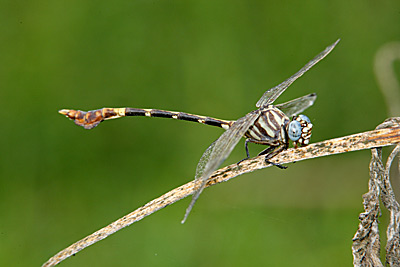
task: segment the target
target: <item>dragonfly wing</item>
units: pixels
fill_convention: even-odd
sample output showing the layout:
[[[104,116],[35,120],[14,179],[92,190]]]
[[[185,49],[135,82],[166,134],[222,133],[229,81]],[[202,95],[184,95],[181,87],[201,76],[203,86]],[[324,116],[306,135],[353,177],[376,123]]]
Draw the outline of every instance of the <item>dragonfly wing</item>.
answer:
[[[239,119],[233,123],[231,127],[222,134],[215,142],[211,144],[203,154],[198,164],[196,172],[195,180],[201,180],[202,182],[200,186],[194,193],[190,204],[187,209],[182,223],[184,223],[188,216],[191,210],[204,188],[208,179],[209,179],[211,175],[222,163],[230,154],[235,146],[244,135],[260,114],[259,110],[256,110]]]
[[[196,169],[195,180],[197,180],[202,177],[202,175],[209,160],[216,143],[219,139],[218,139],[212,143],[206,150],[203,154],[197,165]]]
[[[314,93],[295,99],[292,100],[275,106],[287,115],[289,118],[295,115],[299,114],[309,107],[313,105],[317,97],[315,93]]]
[[[340,40],[339,38],[336,42],[329,46],[323,51],[310,61],[302,68],[296,73],[286,80],[280,84],[266,91],[256,104],[257,107],[262,107],[269,104],[273,103],[294,81],[300,77],[312,67],[330,53]]]

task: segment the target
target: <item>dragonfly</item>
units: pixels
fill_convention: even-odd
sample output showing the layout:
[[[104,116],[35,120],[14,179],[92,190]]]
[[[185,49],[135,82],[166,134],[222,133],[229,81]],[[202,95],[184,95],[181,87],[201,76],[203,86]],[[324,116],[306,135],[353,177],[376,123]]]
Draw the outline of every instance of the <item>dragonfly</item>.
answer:
[[[206,185],[207,181],[215,170],[225,161],[242,137],[246,138],[245,143],[246,158],[240,161],[238,165],[244,160],[250,158],[248,144],[253,143],[270,146],[257,155],[265,155],[265,163],[274,165],[283,169],[287,167],[270,161],[270,159],[289,147],[289,142],[292,141],[295,147],[309,145],[313,125],[308,117],[299,113],[313,105],[316,99],[316,94],[312,93],[287,102],[282,104],[273,105],[274,101],[295,81],[332,51],[340,40],[339,39],[315,57],[294,74],[283,82],[265,92],[256,104],[257,109],[234,121],[225,120],[182,112],[170,111],[157,109],[125,108],[103,108],[86,112],[78,110],[68,109],[59,110],[60,114],[64,115],[86,129],[92,129],[105,120],[131,116],[139,116],[169,118],[180,120],[189,121],[222,128],[226,130],[223,134],[206,149],[199,161],[196,169],[195,180],[200,180],[200,185],[194,192],[181,224],[185,222],[193,207]]]

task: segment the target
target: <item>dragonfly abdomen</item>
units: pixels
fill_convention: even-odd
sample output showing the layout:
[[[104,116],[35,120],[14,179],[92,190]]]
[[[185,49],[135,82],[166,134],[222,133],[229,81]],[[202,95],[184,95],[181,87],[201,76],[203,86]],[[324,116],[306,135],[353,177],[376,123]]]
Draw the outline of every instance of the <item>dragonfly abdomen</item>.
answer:
[[[59,113],[66,116],[75,122],[75,124],[83,127],[86,129],[91,129],[95,127],[104,120],[117,118],[125,116],[125,108],[103,108],[86,112],[85,111],[64,109],[60,110],[59,109]]]
[[[125,116],[140,116],[155,117],[170,118],[179,120],[190,121],[199,123],[207,125],[219,127],[224,129],[228,129],[233,122],[209,117],[181,112],[163,110],[155,109],[148,109],[130,108],[126,108]]]
[[[181,112],[170,111],[155,109],[127,108],[104,108],[100,109],[94,110],[88,112],[77,110],[73,110],[63,109],[58,112],[66,116],[72,120],[78,125],[83,127],[86,129],[91,129],[97,126],[101,122],[105,120],[118,118],[128,116],[140,116],[151,117],[170,118],[179,120],[190,121],[212,126],[220,127],[226,130],[230,128],[234,121],[230,121],[213,118],[210,117],[197,115]]]

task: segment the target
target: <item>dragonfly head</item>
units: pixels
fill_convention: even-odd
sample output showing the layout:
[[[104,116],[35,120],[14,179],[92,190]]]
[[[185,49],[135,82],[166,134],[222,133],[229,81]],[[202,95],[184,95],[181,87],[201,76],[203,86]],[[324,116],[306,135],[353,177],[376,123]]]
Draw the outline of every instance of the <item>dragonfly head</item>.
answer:
[[[309,144],[313,125],[308,117],[304,115],[297,115],[299,116],[294,116],[291,121],[288,125],[287,128],[287,132],[290,140],[292,140],[296,148],[299,144],[301,146],[305,146]]]

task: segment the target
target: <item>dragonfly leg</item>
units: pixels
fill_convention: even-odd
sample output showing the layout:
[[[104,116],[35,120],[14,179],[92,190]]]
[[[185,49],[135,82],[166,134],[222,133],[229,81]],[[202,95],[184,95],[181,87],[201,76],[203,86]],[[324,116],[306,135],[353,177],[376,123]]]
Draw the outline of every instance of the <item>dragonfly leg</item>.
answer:
[[[266,155],[265,158],[265,163],[273,165],[281,169],[286,169],[287,167],[288,166],[284,166],[278,163],[276,163],[269,161],[269,160],[287,148],[287,145],[285,144],[278,146],[271,146],[263,151],[259,153],[259,157],[261,155]]]
[[[284,150],[287,149],[287,144],[282,144],[284,145],[275,146],[271,146],[259,153],[258,156],[265,155],[265,163],[273,165],[281,169],[286,169],[287,167],[280,164],[269,161],[272,158]],[[245,158],[241,160],[236,164],[238,165],[245,160],[249,159],[250,157],[248,146],[248,142],[258,143],[258,141],[251,138],[247,138],[245,141],[246,158]]]
[[[277,148],[277,146],[271,146],[267,148],[258,154],[259,155],[257,156],[266,155],[270,154],[273,150]]]
[[[237,165],[238,165],[245,160],[249,159],[250,157],[248,146],[248,143],[253,141],[251,140],[253,139],[247,138],[245,141],[245,148],[246,154],[246,158],[243,159],[238,162],[237,161]]]

